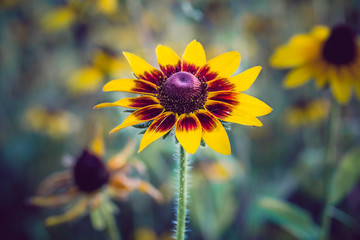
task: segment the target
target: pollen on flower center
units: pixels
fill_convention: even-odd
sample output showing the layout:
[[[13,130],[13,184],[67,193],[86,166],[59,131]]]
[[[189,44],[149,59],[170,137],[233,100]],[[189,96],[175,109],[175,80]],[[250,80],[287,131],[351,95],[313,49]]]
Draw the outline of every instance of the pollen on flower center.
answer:
[[[158,89],[158,98],[161,104],[167,111],[171,111],[179,114],[188,113],[192,112],[198,109],[202,108],[206,100],[207,95],[206,91],[207,83],[201,83],[200,80],[193,75],[187,72],[178,72],[169,77]]]
[[[356,58],[357,52],[356,35],[354,31],[349,27],[345,25],[338,25],[333,28],[329,37],[324,44],[323,49],[323,55],[324,59],[330,63],[337,65],[349,64]]]
[[[104,164],[98,157],[85,150],[77,160],[75,164],[73,172],[74,180],[76,185],[80,190],[84,192],[89,193],[93,192],[99,189],[108,182],[109,178],[109,173]]]

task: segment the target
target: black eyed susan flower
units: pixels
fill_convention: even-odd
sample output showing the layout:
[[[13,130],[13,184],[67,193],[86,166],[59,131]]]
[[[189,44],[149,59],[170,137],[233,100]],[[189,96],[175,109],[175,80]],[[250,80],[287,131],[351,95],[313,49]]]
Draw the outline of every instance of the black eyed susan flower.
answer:
[[[301,98],[295,102],[292,106],[285,111],[285,117],[286,123],[288,127],[296,129],[302,126],[306,126],[319,123],[320,122],[327,118],[330,110],[330,102],[326,99],[322,99],[310,100]]]
[[[265,103],[255,98],[241,92],[245,91],[253,84],[261,69],[259,65],[232,77],[240,63],[240,54],[236,51],[228,52],[207,61],[203,47],[200,43],[194,40],[186,48],[182,58],[167,46],[159,45],[156,50],[160,70],[154,68],[144,60],[131,53],[125,52],[124,53],[137,79],[119,79],[111,81],[104,86],[103,91],[118,91],[142,94],[138,97],[122,99],[113,103],[102,103],[94,107],[96,108],[117,106],[138,109],[124,120],[122,124],[113,129],[111,133],[116,132],[126,127],[152,121],[141,141],[139,152],[156,140],[175,128],[175,135],[177,139],[187,152],[193,154],[198,148],[202,138],[209,147],[222,154],[230,154],[230,142],[221,121],[253,126],[263,126],[257,117],[270,113],[272,109]]]
[[[346,103],[350,100],[351,94],[351,89],[354,85],[356,91],[357,97],[360,98],[360,48],[355,32],[351,28],[346,25],[338,25],[330,29],[324,26],[317,26],[308,34],[302,34],[294,36],[288,43],[277,48],[271,59],[271,65],[278,68],[295,68],[285,77],[284,86],[287,88],[294,88],[302,85],[314,78],[317,86],[322,88],[329,82],[334,97],[341,103]]]
[[[101,159],[104,153],[104,144],[101,136],[99,132],[93,140],[90,148],[83,151],[77,159],[72,169],[63,171],[55,174],[44,180],[39,187],[37,196],[31,198],[30,201],[33,205],[44,207],[57,207],[66,205],[68,209],[63,215],[48,217],[45,221],[46,225],[51,226],[67,222],[79,217],[87,212],[91,215],[97,213],[102,205],[113,206],[110,199],[125,199],[132,191],[137,190],[148,194],[158,201],[162,201],[162,194],[148,183],[140,179],[129,177],[127,174],[131,167],[127,161],[134,149],[134,142],[129,142],[125,148],[119,153],[111,158],[105,163]]]

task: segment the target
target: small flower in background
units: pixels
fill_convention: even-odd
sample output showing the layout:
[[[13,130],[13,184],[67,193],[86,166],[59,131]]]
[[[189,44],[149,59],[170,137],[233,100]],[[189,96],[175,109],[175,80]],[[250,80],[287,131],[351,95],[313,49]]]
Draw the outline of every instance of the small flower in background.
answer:
[[[118,8],[117,0],[95,0],[95,5],[93,0],[78,1],[74,0],[67,0],[65,4],[56,7],[46,12],[46,14],[42,17],[41,22],[41,26],[44,31],[51,33],[63,31],[68,29],[81,17],[83,18],[85,13],[88,14],[90,9],[94,9],[106,16],[110,17],[116,13]]]
[[[31,131],[42,133],[48,135],[53,138],[62,138],[67,135],[73,132],[78,128],[79,124],[78,119],[72,114],[64,110],[47,108],[42,106],[35,106],[35,107],[28,108],[24,114],[24,123],[23,121],[24,128],[28,129]]]
[[[135,240],[169,240],[173,239],[172,237],[172,233],[162,233],[160,236],[156,234],[153,230],[149,228],[142,227],[136,229],[134,234]]]
[[[284,83],[285,88],[294,88],[302,85],[314,78],[317,86],[321,88],[329,83],[334,96],[340,103],[345,104],[350,100],[352,87],[355,87],[357,96],[360,100],[360,46],[357,40],[356,34],[351,28],[346,25],[338,25],[330,29],[324,26],[317,26],[308,34],[302,34],[294,36],[288,43],[277,48],[270,61],[273,67],[282,68],[295,68],[286,77]]]
[[[171,131],[175,126],[175,135],[177,139],[187,152],[193,154],[198,148],[202,138],[209,147],[222,154],[230,154],[230,142],[221,121],[253,126],[263,126],[257,117],[270,113],[272,109],[265,103],[255,98],[241,92],[246,91],[253,83],[261,70],[260,66],[254,67],[232,77],[231,76],[237,69],[240,63],[240,55],[237,51],[228,52],[207,61],[203,47],[200,43],[194,40],[185,49],[182,59],[171,49],[167,46],[159,45],[156,50],[158,61],[161,71],[154,68],[144,60],[131,53],[124,53],[137,79],[119,79],[111,81],[104,86],[103,91],[117,91],[143,94],[139,97],[122,99],[113,103],[101,103],[94,108],[110,107],[117,106],[137,109],[118,126],[110,132],[114,133],[126,127],[151,121],[141,141],[139,152],[153,142]]]
[[[102,137],[102,132],[98,130],[89,148],[84,150],[77,159],[72,169],[60,172],[53,175],[44,180],[40,185],[38,189],[38,195],[30,199],[31,204],[42,207],[58,207],[66,205],[68,209],[63,215],[48,217],[45,221],[46,225],[51,226],[67,222],[79,217],[85,213],[89,213],[95,229],[105,228],[104,222],[109,214],[115,214],[117,207],[112,203],[111,199],[124,200],[132,191],[137,190],[148,194],[158,201],[163,200],[160,192],[147,182],[137,178],[130,177],[127,175],[132,165],[127,162],[131,155],[134,149],[134,142],[130,141],[121,152],[112,157],[105,163],[101,160],[104,154],[104,145]]]
[[[71,74],[67,82],[67,86],[70,91],[74,94],[82,94],[91,93],[97,90],[101,84],[106,75],[111,75],[118,74],[124,67],[122,63],[116,53],[106,48],[100,48],[94,55],[91,65],[83,67]]]
[[[297,128],[314,124],[316,124],[326,119],[328,116],[330,108],[330,102],[326,99],[306,100],[308,99],[301,98],[293,104],[290,108],[285,111],[285,116],[286,124],[291,128],[297,129]]]

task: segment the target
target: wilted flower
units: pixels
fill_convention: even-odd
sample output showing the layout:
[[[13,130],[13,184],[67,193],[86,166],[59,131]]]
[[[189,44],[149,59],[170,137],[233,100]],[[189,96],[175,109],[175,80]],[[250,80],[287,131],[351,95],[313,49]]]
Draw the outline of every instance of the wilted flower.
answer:
[[[284,86],[287,88],[294,88],[302,85],[314,78],[317,86],[322,88],[329,82],[334,97],[341,103],[345,104],[350,100],[351,94],[351,89],[354,85],[358,98],[360,98],[360,47],[355,33],[351,28],[346,25],[338,25],[330,29],[324,26],[317,26],[308,34],[302,34],[294,36],[288,43],[277,48],[271,59],[271,65],[278,68],[295,68],[285,77]]]
[[[203,47],[200,43],[194,40],[185,49],[182,59],[171,49],[167,46],[159,45],[156,50],[158,61],[161,71],[154,68],[144,60],[128,52],[124,53],[137,79],[119,79],[111,81],[104,86],[103,91],[118,91],[143,94],[139,97],[122,99],[113,103],[103,103],[94,107],[97,108],[117,106],[137,109],[118,126],[110,132],[113,133],[127,127],[151,121],[141,141],[139,152],[153,142],[171,131],[175,126],[175,135],[177,139],[187,152],[192,154],[197,151],[202,138],[209,147],[222,154],[230,154],[230,142],[221,121],[254,126],[263,126],[257,117],[268,114],[272,109],[265,103],[255,98],[241,92],[246,91],[253,83],[261,70],[260,66],[254,67],[235,76],[231,76],[237,69],[240,63],[240,54],[236,51],[228,52],[207,61]]]
[[[85,149],[76,160],[75,164],[71,169],[54,174],[42,182],[38,190],[38,195],[29,199],[32,204],[43,207],[55,207],[65,205],[69,207],[65,213],[59,216],[53,216],[46,219],[45,223],[49,226],[63,223],[74,219],[88,212],[91,215],[96,215],[103,205],[110,206],[112,213],[115,209],[109,198],[118,199],[123,199],[136,189],[140,191],[148,194],[158,201],[162,200],[161,193],[148,183],[140,179],[129,177],[127,174],[131,166],[127,161],[134,149],[134,142],[130,141],[122,151],[116,155],[112,157],[105,163],[101,159],[104,153],[104,145],[100,132],[93,140],[89,149]]]

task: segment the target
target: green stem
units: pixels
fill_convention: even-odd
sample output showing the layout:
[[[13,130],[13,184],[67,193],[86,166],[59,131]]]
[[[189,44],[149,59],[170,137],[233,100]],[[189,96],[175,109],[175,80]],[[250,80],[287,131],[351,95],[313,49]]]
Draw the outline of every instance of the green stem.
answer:
[[[180,145],[179,167],[178,172],[179,170],[178,182],[179,180],[178,187],[178,198],[177,215],[176,236],[176,240],[184,240],[185,236],[186,218],[187,193],[187,154],[182,146]]]
[[[322,229],[320,239],[323,240],[327,240],[329,236],[329,232],[331,225],[330,212],[333,206],[330,202],[330,182],[336,163],[336,157],[338,137],[339,133],[340,119],[340,106],[336,103],[332,103],[331,112],[331,116],[329,130],[329,140],[327,149],[326,156],[324,163],[324,193],[325,204],[322,217]]]
[[[121,240],[121,237],[118,230],[115,217],[114,218],[114,213],[110,210],[108,205],[104,205],[103,207],[102,205],[102,211],[106,225],[108,235],[110,240]]]

